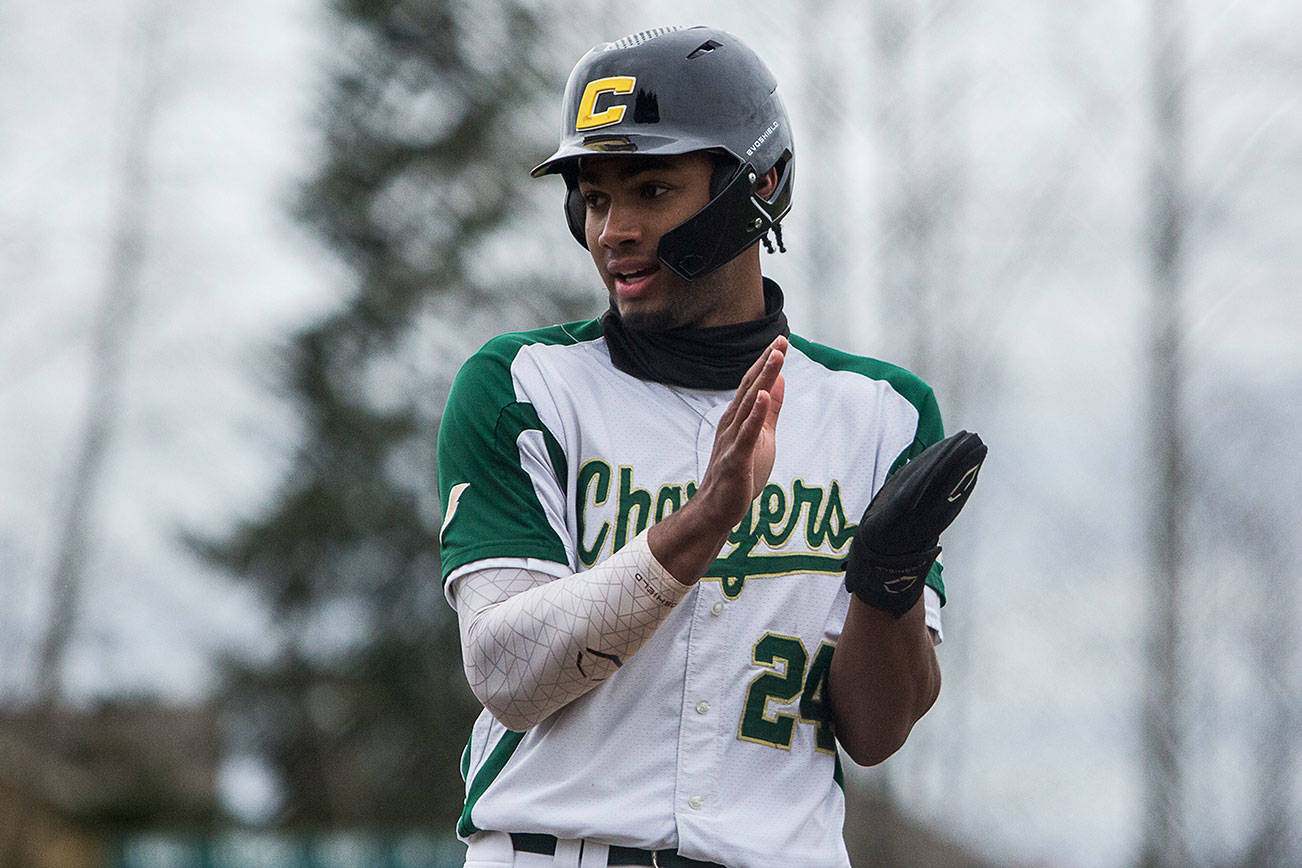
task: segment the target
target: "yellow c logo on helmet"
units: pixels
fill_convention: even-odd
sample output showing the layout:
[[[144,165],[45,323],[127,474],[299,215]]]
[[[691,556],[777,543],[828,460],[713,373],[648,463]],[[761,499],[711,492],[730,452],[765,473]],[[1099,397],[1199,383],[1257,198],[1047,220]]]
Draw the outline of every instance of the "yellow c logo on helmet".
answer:
[[[619,123],[625,114],[626,105],[612,105],[601,111],[596,111],[597,100],[604,94],[624,95],[632,93],[637,79],[631,76],[612,76],[594,80],[588,83],[579,102],[575,125],[575,131],[590,130]]]

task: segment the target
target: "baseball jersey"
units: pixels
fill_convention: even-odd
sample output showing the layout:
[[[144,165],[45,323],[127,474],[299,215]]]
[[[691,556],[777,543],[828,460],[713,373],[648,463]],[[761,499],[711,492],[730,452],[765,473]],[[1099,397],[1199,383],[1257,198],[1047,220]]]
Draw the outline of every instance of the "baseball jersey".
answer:
[[[457,832],[464,838],[479,830],[545,833],[649,849],[675,847],[685,856],[737,866],[848,865],[842,834],[844,802],[834,734],[821,709],[829,666],[849,605],[841,568],[859,517],[890,471],[944,435],[931,388],[900,367],[836,351],[793,335],[784,365],[785,401],[776,428],[776,458],[769,481],[707,572],[639,651],[608,679],[524,733],[507,730],[485,710],[475,724],[461,761],[467,794]],[[692,389],[641,380],[613,367],[598,320],[499,336],[469,359],[454,382],[438,436],[439,484],[445,511],[442,539],[443,575],[448,590],[459,576],[483,566],[526,565],[562,577],[594,566],[692,497],[710,459],[716,424],[734,393]],[[938,563],[927,582],[944,601]]]

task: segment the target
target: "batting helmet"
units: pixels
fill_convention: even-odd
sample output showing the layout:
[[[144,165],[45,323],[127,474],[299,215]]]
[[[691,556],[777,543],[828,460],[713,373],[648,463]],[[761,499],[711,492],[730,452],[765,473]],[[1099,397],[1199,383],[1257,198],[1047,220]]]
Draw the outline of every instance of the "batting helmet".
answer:
[[[567,184],[566,217],[573,236],[586,248],[584,203],[577,190],[579,158],[594,154],[672,155],[707,150],[726,155],[712,185],[710,201],[704,208],[660,238],[658,259],[685,280],[697,279],[729,261],[756,242],[785,216],[791,205],[793,178],[793,143],[788,117],[776,90],[776,80],[760,58],[738,38],[722,30],[698,26],[651,29],[591,49],[574,67],[565,89],[560,147],[532,172],[533,177],[560,172]],[[761,178],[772,168],[778,169],[778,184],[767,198],[755,193]]]

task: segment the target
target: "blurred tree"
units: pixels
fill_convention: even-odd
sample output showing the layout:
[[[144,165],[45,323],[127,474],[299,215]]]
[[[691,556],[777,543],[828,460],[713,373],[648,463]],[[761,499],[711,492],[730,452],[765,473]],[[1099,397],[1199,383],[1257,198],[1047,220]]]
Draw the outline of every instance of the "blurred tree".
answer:
[[[266,514],[243,523],[225,540],[196,542],[205,553],[258,589],[283,625],[279,654],[271,662],[229,661],[227,694],[237,740],[267,761],[279,778],[281,803],[275,822],[292,826],[430,825],[450,828],[461,806],[460,755],[479,706],[464,683],[455,616],[443,599],[439,572],[434,443],[440,409],[475,316],[509,323],[511,304],[528,306],[528,319],[573,317],[577,299],[534,279],[522,293],[504,278],[516,262],[500,254],[509,219],[526,207],[527,168],[548,150],[551,111],[556,75],[542,49],[553,26],[536,4],[519,0],[456,2],[449,0],[336,0],[337,54],[321,116],[325,144],[320,170],[301,191],[299,218],[336,252],[351,274],[353,290],[335,311],[295,335],[282,377],[303,428],[301,444]]]

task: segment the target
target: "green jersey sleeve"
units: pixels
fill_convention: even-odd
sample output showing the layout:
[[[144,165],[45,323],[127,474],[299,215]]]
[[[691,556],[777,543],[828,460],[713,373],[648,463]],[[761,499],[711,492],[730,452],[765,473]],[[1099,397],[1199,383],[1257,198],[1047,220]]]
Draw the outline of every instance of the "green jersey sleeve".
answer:
[[[519,336],[506,335],[489,342],[465,363],[454,381],[439,428],[437,443],[438,482],[444,517],[440,536],[443,578],[467,563],[491,557],[527,557],[569,563],[566,546],[554,527],[556,504],[564,504],[565,454],[555,436],[543,425],[533,404],[519,392],[513,371],[521,350],[529,344]],[[544,499],[552,505],[553,516],[550,520]]]

